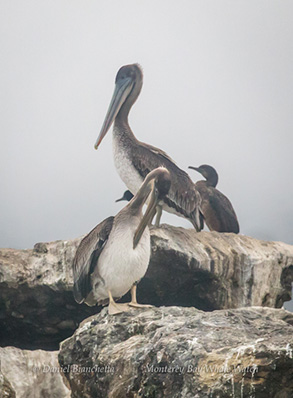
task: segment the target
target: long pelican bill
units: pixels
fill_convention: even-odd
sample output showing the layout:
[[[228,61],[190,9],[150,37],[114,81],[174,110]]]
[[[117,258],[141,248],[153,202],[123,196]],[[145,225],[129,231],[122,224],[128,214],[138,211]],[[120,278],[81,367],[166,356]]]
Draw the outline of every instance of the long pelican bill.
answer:
[[[115,88],[105,119],[100,133],[98,138],[95,144],[95,149],[98,149],[99,145],[111,126],[113,122],[125,100],[131,91],[133,86],[133,82],[131,78],[126,78],[116,82]]]
[[[154,184],[152,190],[151,194],[151,198],[149,202],[148,206],[144,215],[134,235],[133,244],[133,249],[135,249],[140,240],[141,237],[146,227],[152,220],[155,215],[156,211],[156,207],[158,203],[159,199],[157,195],[154,186]]]

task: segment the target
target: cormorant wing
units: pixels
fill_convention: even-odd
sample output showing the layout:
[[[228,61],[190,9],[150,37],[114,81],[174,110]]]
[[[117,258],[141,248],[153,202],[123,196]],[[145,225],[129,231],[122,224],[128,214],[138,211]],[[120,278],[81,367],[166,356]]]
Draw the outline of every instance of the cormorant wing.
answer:
[[[98,259],[107,241],[113,226],[114,217],[112,216],[106,219],[99,224],[88,234],[83,238],[78,247],[73,262],[73,271],[74,283],[73,292],[75,300],[79,303],[82,303],[86,298],[92,289],[91,280],[91,275],[98,261]]]
[[[215,188],[211,187],[206,187],[200,186],[199,191],[202,198],[201,209],[206,223],[210,230],[214,230],[220,232],[230,232],[239,233],[239,226],[236,214],[230,201],[225,195]]]

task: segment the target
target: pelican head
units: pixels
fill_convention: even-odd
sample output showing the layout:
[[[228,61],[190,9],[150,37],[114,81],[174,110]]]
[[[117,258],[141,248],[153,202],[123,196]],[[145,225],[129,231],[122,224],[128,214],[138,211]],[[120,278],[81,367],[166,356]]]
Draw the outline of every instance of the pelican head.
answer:
[[[195,170],[201,174],[202,174],[205,179],[206,179],[208,183],[214,187],[216,187],[216,186],[218,182],[218,175],[216,171],[212,166],[204,164],[198,167],[189,166],[189,168]]]
[[[133,248],[136,247],[146,227],[152,220],[156,212],[156,208],[160,201],[168,194],[171,184],[171,180],[169,171],[163,167],[160,167],[150,172],[146,177],[139,191],[131,201],[128,206],[131,206],[134,201],[138,201],[141,207],[147,199],[150,193],[150,199],[145,213],[134,235]]]
[[[137,64],[132,64],[130,65],[126,65],[121,67],[116,75],[114,92],[99,136],[95,144],[95,149],[98,148],[102,140],[110,128],[112,124],[118,115],[119,114],[121,118],[127,120],[130,109],[136,100],[141,90],[143,82],[143,75],[141,67]]]

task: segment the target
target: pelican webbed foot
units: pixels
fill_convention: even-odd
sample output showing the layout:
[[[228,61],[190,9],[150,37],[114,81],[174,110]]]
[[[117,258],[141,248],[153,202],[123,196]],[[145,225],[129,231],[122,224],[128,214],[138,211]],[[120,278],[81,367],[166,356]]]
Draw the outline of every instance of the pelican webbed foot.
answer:
[[[138,285],[134,284],[131,289],[131,301],[128,305],[131,307],[136,308],[151,308],[154,306],[146,304],[141,304],[137,303],[137,299],[136,294],[137,286]]]
[[[114,303],[109,303],[108,309],[108,313],[111,315],[113,315],[129,311],[130,309],[129,305],[126,303],[120,303],[112,302]]]
[[[108,291],[109,296],[109,300],[108,313],[111,315],[113,315],[129,311],[130,309],[129,305],[126,303],[116,303],[114,300],[110,291]]]

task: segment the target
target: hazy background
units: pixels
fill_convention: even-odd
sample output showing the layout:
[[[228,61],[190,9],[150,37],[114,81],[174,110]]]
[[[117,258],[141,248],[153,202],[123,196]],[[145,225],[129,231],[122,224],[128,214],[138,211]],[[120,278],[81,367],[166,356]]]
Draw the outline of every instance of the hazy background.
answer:
[[[121,196],[125,188],[114,168],[110,132],[96,152],[93,146],[103,122],[113,91],[116,72],[124,64],[139,62],[144,68],[144,85],[141,95],[131,112],[130,125],[139,139],[164,149],[184,169],[206,163],[213,165],[220,175],[219,189],[231,199],[239,218],[241,233],[259,238],[293,243],[292,178],[293,34],[293,1],[264,0],[260,1],[140,1],[76,1],[2,0],[0,4],[0,27],[1,61],[0,65],[1,129],[0,157],[1,161],[1,224],[0,247],[30,248],[35,242],[74,238],[85,233],[107,216],[116,214],[123,205],[114,203],[115,199]],[[192,227],[188,222],[174,216],[164,215],[163,222]],[[200,179],[197,173],[189,171],[193,180]]]

